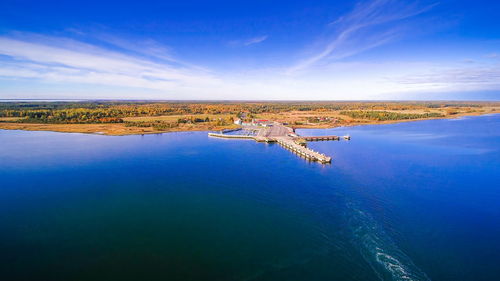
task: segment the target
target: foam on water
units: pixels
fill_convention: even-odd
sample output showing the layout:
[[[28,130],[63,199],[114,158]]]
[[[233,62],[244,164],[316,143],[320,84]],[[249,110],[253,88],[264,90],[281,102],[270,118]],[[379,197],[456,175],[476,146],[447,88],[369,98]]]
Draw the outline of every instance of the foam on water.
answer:
[[[395,243],[370,214],[361,210],[354,202],[347,202],[345,215],[352,235],[352,241],[359,250],[361,254],[378,276],[380,280],[410,280],[415,281],[426,280],[430,280],[426,274],[416,266],[410,258],[402,251],[398,247]]]

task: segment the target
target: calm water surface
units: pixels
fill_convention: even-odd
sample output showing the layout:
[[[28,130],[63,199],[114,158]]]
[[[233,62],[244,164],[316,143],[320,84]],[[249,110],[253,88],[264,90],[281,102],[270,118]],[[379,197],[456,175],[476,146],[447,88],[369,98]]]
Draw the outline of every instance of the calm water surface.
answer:
[[[262,144],[251,141],[208,138],[205,132],[120,137],[46,132],[0,131],[0,280],[497,280],[500,272],[500,114],[451,120],[433,120],[387,125],[300,131],[303,135],[351,134],[351,141],[309,143],[310,147],[335,157],[331,165],[309,163],[275,144]]]

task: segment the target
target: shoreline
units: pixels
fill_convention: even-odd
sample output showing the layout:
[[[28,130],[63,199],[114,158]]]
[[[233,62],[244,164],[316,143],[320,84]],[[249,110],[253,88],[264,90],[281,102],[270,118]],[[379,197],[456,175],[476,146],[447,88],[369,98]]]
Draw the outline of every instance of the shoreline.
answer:
[[[419,119],[408,119],[400,120],[378,121],[355,122],[344,124],[337,126],[294,126],[295,129],[330,129],[342,127],[367,126],[365,125],[384,125],[401,123],[412,122],[431,120],[458,119],[464,117],[469,117],[482,116],[500,114],[500,112],[491,112],[479,114],[475,113],[470,114],[464,113],[466,114],[458,114],[453,116],[443,117],[435,117]]]
[[[179,128],[163,131],[157,131],[150,128],[128,127],[118,123],[102,124],[57,124],[35,123],[22,123],[2,122],[0,125],[0,130],[44,131],[67,133],[78,133],[99,135],[112,136],[142,135],[151,134],[159,134],[179,132],[204,132],[217,131],[228,128],[230,126],[210,128],[204,127]],[[479,116],[500,114],[500,112],[491,112],[487,113],[470,113],[458,114],[454,116],[417,119],[382,121],[373,121],[344,123],[337,126],[322,125],[312,126],[305,125],[291,126],[295,129],[330,129],[342,127],[348,127],[372,125],[379,125],[430,120],[449,119],[456,119],[469,116]]]

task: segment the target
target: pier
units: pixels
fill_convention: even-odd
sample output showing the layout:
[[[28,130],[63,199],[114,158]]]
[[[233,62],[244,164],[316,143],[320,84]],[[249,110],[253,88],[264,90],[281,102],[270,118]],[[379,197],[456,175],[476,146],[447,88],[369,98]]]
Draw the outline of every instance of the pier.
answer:
[[[250,126],[233,130],[228,130],[217,133],[209,133],[208,135],[212,137],[235,139],[252,139],[258,142],[276,142],[283,147],[300,156],[311,161],[316,161],[324,164],[331,163],[332,158],[326,155],[308,148],[305,144],[305,141],[329,141],[334,140],[338,141],[342,138],[338,136],[300,136],[296,134],[292,128],[284,126],[283,124],[274,121],[271,126],[260,127],[256,126]],[[255,134],[251,135],[225,134],[228,132],[239,130],[250,130],[256,132]],[[349,140],[350,136],[343,136],[344,140]]]
[[[315,151],[309,148],[302,146],[294,141],[290,139],[284,138],[278,138],[277,140],[278,144],[279,144],[289,150],[309,160],[313,161],[317,161],[324,164],[325,163],[330,163],[331,161],[331,157],[325,155]]]
[[[249,135],[232,135],[221,133],[208,133],[209,136],[222,138],[235,139],[255,139],[255,136]]]
[[[303,139],[307,141],[323,141],[336,140],[340,140],[340,137],[338,136],[304,136]]]

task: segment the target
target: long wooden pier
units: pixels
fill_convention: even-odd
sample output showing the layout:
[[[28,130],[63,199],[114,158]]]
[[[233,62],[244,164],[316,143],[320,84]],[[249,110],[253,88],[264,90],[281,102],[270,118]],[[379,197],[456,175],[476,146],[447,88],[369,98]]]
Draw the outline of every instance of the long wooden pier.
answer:
[[[331,135],[333,136],[302,136],[303,139],[307,141],[323,141],[336,140],[340,140],[340,138],[339,136],[335,136]]]
[[[221,133],[208,133],[209,136],[222,138],[235,139],[255,139],[255,136],[251,135],[232,135]]]
[[[285,148],[309,160],[319,162],[324,164],[327,163],[331,163],[332,158],[331,157],[306,147],[304,141],[319,141],[340,140],[340,136],[300,136],[295,133],[292,128],[287,127],[280,123],[274,122],[272,127],[251,127],[250,130],[257,131],[256,135],[244,135],[226,134],[227,130],[219,133],[210,133],[207,135],[214,137],[233,139],[252,139],[258,142],[276,142]],[[351,137],[345,136],[344,139],[348,140]]]
[[[291,151],[309,160],[316,161],[323,163],[330,163],[331,161],[331,157],[325,155],[300,145],[294,141],[290,139],[282,138],[278,138],[277,141],[279,144]]]

